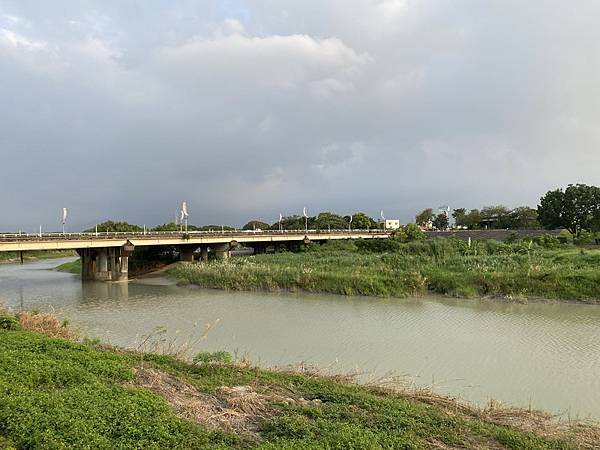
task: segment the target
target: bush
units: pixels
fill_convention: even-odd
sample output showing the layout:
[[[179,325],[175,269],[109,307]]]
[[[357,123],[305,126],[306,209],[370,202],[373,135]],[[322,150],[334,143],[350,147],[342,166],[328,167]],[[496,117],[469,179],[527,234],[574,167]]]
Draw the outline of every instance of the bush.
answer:
[[[17,319],[11,316],[4,315],[0,315],[0,330],[13,331],[18,331],[22,330],[22,326],[21,325]]]
[[[534,237],[531,241],[543,248],[549,249],[553,249],[557,248],[562,244],[558,237],[550,235],[543,235],[541,236]]]
[[[393,233],[393,237],[401,242],[407,242],[422,241],[426,239],[425,233],[421,230],[419,226],[415,224],[406,224],[408,225],[402,226]]]

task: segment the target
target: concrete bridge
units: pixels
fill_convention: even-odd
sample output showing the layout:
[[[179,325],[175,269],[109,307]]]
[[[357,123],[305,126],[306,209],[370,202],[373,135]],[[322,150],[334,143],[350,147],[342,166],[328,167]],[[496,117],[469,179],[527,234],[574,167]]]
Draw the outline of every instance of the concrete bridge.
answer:
[[[177,247],[181,261],[193,261],[195,251],[200,250],[200,258],[207,261],[209,251],[219,258],[228,258],[232,249],[241,244],[253,247],[256,254],[265,253],[269,246],[286,247],[303,243],[318,242],[340,239],[363,239],[386,238],[390,236],[390,231],[372,230],[333,230],[329,231],[313,230],[304,231],[292,230],[283,231],[229,231],[207,232],[124,232],[87,233],[0,234],[0,252],[15,252],[53,250],[76,250],[82,260],[82,280],[115,281],[123,281],[128,279],[128,259],[136,247],[147,246],[172,246]]]

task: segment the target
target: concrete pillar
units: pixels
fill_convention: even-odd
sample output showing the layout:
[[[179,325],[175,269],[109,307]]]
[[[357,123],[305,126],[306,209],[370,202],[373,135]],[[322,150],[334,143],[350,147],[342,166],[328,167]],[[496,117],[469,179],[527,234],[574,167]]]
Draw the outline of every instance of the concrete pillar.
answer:
[[[77,251],[80,257],[82,270],[82,280],[94,280],[96,271],[96,257],[94,249],[78,249]]]
[[[211,249],[214,253],[216,258],[219,259],[225,259],[230,257],[230,247],[229,243],[224,243],[220,244],[211,244]]]
[[[193,262],[194,260],[194,253],[197,247],[195,246],[185,245],[184,247],[183,245],[179,247],[179,257],[180,261],[189,262]]]
[[[96,262],[96,266],[95,279],[99,281],[107,281],[111,280],[112,275],[108,267],[108,249],[100,249],[97,251]]]
[[[262,254],[266,254],[268,246],[268,243],[256,242],[258,243],[253,243],[252,246],[254,250],[254,254],[257,255]]]
[[[208,246],[204,245],[202,245],[200,249],[201,251],[201,260],[204,262],[208,261]]]
[[[128,279],[128,256],[122,254],[122,249],[118,247],[108,249],[110,267],[111,271],[111,281],[124,281]]]

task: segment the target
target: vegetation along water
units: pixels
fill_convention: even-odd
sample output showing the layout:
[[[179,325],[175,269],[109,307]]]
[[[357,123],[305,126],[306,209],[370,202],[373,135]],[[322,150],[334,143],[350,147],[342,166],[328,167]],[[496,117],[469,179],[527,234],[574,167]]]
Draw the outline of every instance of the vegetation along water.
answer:
[[[600,249],[582,248],[567,244],[560,244],[556,237],[543,236],[534,240],[505,243],[494,241],[478,241],[468,242],[452,239],[415,240],[407,243],[405,237],[384,240],[332,242],[323,245],[311,244],[298,253],[288,252],[204,263],[179,264],[169,270],[171,275],[182,281],[205,287],[238,290],[298,290],[353,295],[406,297],[430,292],[459,297],[488,296],[518,299],[541,297],[548,299],[573,300],[596,303],[600,300]]]
[[[341,377],[333,378],[305,372],[262,370],[243,363],[234,364],[228,353],[199,353],[190,364],[177,358],[177,352],[170,356],[124,350],[79,337],[52,315],[20,312],[15,316],[4,310],[0,315],[0,446],[4,448],[321,448],[492,448],[543,449],[592,448],[600,434],[594,425],[555,423],[541,413],[495,408],[493,404],[484,410],[477,410],[423,391],[394,391],[380,387],[360,387]]]

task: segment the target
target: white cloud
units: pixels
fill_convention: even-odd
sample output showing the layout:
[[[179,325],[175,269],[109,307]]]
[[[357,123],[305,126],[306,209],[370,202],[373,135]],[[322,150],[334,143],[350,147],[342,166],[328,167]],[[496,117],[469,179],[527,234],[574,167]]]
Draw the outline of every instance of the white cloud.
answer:
[[[337,91],[346,90],[354,80],[359,78],[370,59],[367,54],[360,54],[347,46],[338,38],[317,39],[304,35],[249,37],[236,34],[225,36],[216,36],[210,39],[198,38],[180,46],[161,49],[158,58],[158,63],[161,67],[161,71],[168,73],[169,77],[188,81],[192,84],[198,86],[211,81],[226,84],[235,81],[234,90],[245,89],[248,84],[281,90],[312,89],[330,95]]]

